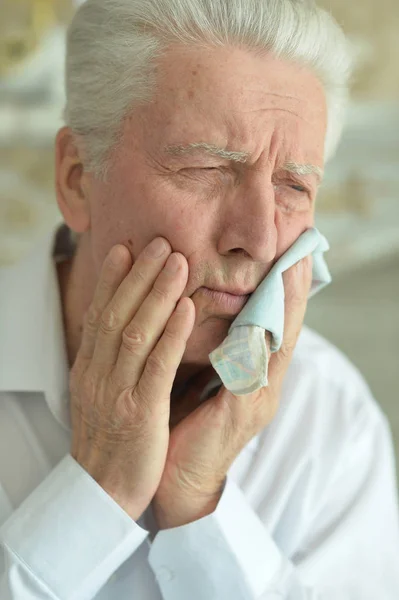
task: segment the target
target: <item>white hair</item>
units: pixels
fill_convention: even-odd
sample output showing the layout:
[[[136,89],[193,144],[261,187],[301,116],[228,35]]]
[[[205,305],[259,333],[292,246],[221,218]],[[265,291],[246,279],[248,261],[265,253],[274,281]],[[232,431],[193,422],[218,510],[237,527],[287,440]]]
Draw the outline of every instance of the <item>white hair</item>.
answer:
[[[340,27],[329,13],[316,6],[313,0],[87,0],[77,11],[69,27],[67,37],[65,122],[71,129],[84,154],[85,169],[91,171],[99,178],[105,178],[113,148],[120,140],[124,119],[135,106],[151,101],[157,81],[155,73],[156,61],[172,42],[189,45],[210,46],[239,45],[257,53],[269,52],[280,58],[295,61],[312,69],[324,86],[328,110],[328,122],[325,151],[326,160],[330,159],[335,152],[342,134],[349,82],[352,70],[352,54],[349,43]]]

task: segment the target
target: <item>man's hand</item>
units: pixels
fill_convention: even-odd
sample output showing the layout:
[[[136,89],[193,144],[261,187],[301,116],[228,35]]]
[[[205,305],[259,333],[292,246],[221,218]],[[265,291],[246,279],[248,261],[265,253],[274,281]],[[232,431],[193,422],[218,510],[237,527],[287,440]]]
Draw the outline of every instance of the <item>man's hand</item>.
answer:
[[[185,298],[176,306],[186,286],[188,275],[188,265],[184,256],[178,253],[172,254],[169,243],[161,238],[148,246],[133,265],[129,250],[123,244],[113,248],[104,262],[92,302],[85,316],[82,342],[70,374],[71,414],[73,431],[71,455],[133,519],[137,520],[150,503],[158,487],[166,460],[169,438],[170,394],[175,376],[194,324],[195,308],[191,299]],[[162,254],[155,251],[163,248]]]
[[[280,351],[272,355],[269,362],[269,385],[255,393],[244,396],[235,396],[223,386],[215,397],[200,404],[199,398],[206,382],[214,375],[211,368],[205,370],[194,382],[193,386],[180,404],[180,416],[171,432],[167,460],[160,484],[152,503],[154,515],[161,529],[176,527],[199,519],[214,512],[220,499],[227,472],[235,459],[248,442],[271,422],[278,409],[282,384],[303,324],[312,277],[312,258],[308,256],[283,274],[285,293],[285,320],[284,339]]]

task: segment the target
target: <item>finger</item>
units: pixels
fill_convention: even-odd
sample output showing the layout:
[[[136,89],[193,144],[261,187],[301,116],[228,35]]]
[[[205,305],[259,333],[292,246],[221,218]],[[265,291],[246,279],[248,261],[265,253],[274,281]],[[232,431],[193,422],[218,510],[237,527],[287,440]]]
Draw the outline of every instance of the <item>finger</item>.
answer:
[[[270,360],[271,352],[272,336],[270,332],[266,330],[265,331],[265,341],[267,348],[267,355],[269,358]]]
[[[123,387],[137,384],[144,370],[148,358],[158,342],[185,288],[188,277],[188,265],[184,256],[178,253],[174,253],[169,258],[164,268],[157,278],[150,292],[140,307],[132,320],[126,327],[122,334],[120,349],[114,371],[115,380]]]
[[[163,267],[171,251],[170,244],[163,238],[156,238],[140,254],[132,267],[118,287],[100,316],[93,358],[93,366],[99,369],[112,367],[116,364],[121,346],[123,332],[132,319],[151,290],[156,279]],[[157,253],[156,251],[158,240],[163,240]]]
[[[285,291],[284,324],[284,334],[282,347],[280,351],[282,357],[290,357],[296,345],[300,332],[302,328],[307,306],[307,302],[312,280],[312,257],[308,256],[297,263],[283,274],[283,278]]]
[[[160,403],[165,402],[170,406],[170,396],[177,369],[183,357],[187,342],[191,334],[195,320],[195,307],[193,301],[188,298],[182,298],[168,322],[164,332],[154,349],[147,359],[144,370],[136,388],[135,392],[140,401],[145,403],[151,408],[156,408]]]
[[[131,268],[132,260],[130,253],[126,247],[122,245],[116,245],[111,249],[103,263],[100,273],[99,278],[92,301],[84,316],[82,336],[81,342],[76,359],[90,360],[93,356],[99,324],[103,312],[111,300],[119,286]]]

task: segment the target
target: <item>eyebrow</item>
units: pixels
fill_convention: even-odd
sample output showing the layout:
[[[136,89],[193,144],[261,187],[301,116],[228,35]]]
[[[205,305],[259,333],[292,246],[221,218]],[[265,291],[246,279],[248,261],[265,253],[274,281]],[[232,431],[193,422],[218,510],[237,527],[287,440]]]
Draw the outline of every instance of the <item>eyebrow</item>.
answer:
[[[322,180],[324,175],[324,171],[319,167],[315,165],[309,164],[301,164],[294,162],[288,162],[283,166],[283,170],[287,171],[294,174],[301,176],[312,175],[316,175],[320,183]]]
[[[192,154],[201,151],[207,154],[235,162],[245,163],[251,155],[247,152],[241,152],[239,151],[235,152],[215,146],[215,145],[202,142],[197,143],[191,143],[187,145],[174,145],[168,146],[163,150],[167,153],[177,156]]]
[[[224,148],[221,148],[213,144],[209,144],[204,142],[199,142],[186,145],[169,145],[164,148],[164,152],[175,156],[179,156],[193,154],[201,152],[230,161],[240,163],[245,163],[251,156],[249,152],[243,151],[230,151]],[[286,171],[301,176],[312,175],[316,175],[319,181],[323,180],[324,170],[317,166],[310,164],[300,164],[293,161],[288,161],[279,171]]]

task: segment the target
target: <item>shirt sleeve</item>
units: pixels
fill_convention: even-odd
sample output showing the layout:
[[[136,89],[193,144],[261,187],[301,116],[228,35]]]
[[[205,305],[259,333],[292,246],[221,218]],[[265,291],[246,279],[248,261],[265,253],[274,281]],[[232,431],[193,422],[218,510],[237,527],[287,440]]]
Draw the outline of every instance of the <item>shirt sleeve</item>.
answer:
[[[149,560],[165,600],[219,600],[223,598],[234,600],[373,600],[380,598],[395,600],[399,597],[399,532],[395,466],[391,434],[386,418],[376,409],[370,411],[368,406],[358,418],[346,440],[342,440],[342,451],[336,468],[319,506],[314,508],[314,517],[294,556],[288,557],[283,554],[239,487],[228,476],[221,500],[214,513],[187,525],[158,532],[150,551]]]
[[[24,501],[0,528],[0,600],[91,600],[124,561],[136,550],[148,535],[95,481],[68,453],[42,483]]]

